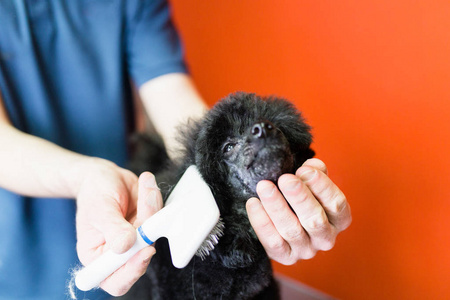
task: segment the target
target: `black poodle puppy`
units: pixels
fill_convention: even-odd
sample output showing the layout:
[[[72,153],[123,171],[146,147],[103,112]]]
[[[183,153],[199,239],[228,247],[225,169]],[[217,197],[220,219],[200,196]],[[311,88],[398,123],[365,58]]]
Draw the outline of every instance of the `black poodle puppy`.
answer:
[[[224,225],[223,235],[213,251],[203,259],[195,256],[184,269],[173,268],[166,239],[156,242],[157,253],[152,259],[147,272],[124,297],[131,299],[278,299],[278,289],[274,280],[270,261],[251,226],[245,208],[246,201],[252,196],[256,196],[256,186],[259,181],[265,179],[276,183],[279,176],[285,173],[293,173],[307,159],[315,154],[310,148],[312,138],[309,127],[292,104],[285,100],[273,97],[263,98],[253,94],[237,93],[229,96],[218,103],[200,120],[192,123],[181,130],[183,153],[179,161],[171,163],[169,170],[156,177],[165,198],[186,168],[191,165],[196,165],[202,176],[211,189],[219,208]],[[151,158],[147,158],[146,162],[137,165],[152,170]]]

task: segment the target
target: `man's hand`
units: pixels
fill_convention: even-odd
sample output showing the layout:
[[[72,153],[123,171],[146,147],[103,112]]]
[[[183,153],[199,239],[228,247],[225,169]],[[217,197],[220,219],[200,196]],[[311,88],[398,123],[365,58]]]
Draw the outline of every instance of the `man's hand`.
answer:
[[[77,199],[77,216],[76,220],[77,230],[77,251],[81,262],[85,265],[89,264],[104,252],[109,249],[117,253],[122,253],[128,250],[134,244],[136,237],[135,228],[139,226],[162,207],[161,193],[157,187],[154,176],[148,172],[143,173],[139,178],[129,171],[118,167],[112,163],[102,160],[100,163],[96,162],[88,176],[81,183]],[[101,283],[100,287],[113,296],[119,296],[125,294],[138,279],[145,273],[151,258],[155,252],[154,248],[150,246],[140,251],[123,266]]]
[[[334,245],[337,234],[347,228],[352,221],[350,207],[344,195],[336,185],[329,179],[327,169],[324,163],[318,159],[309,159],[297,171],[295,175],[291,174],[283,174],[278,181],[279,190],[271,181],[262,181],[258,183],[257,192],[261,201],[256,198],[249,199],[247,203],[247,210],[251,224],[270,258],[283,264],[288,265],[293,264],[301,259],[309,259],[315,256],[318,250],[330,250]]]

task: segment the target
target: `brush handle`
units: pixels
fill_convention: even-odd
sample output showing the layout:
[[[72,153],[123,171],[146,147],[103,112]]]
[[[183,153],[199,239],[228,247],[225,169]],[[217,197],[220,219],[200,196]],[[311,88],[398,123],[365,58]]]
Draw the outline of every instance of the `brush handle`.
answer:
[[[104,253],[98,258],[78,272],[75,279],[75,283],[78,289],[83,291],[87,291],[99,286],[100,283],[123,265],[138,252],[144,248],[154,243],[148,239],[140,227],[137,230],[137,236],[135,244],[127,251],[121,254],[117,254],[110,250]]]

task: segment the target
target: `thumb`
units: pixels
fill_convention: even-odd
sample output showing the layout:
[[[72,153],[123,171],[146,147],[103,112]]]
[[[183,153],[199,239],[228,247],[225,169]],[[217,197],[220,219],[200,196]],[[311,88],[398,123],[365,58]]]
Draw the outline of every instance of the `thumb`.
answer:
[[[136,239],[136,231],[134,227],[128,222],[126,220],[122,214],[120,208],[112,206],[109,210],[103,213],[103,222],[100,222],[99,230],[103,233],[106,243],[112,251],[119,254],[124,252],[131,248],[134,243]],[[115,201],[112,203],[116,203]]]
[[[155,177],[152,173],[148,172],[143,172],[139,177],[138,197],[137,206],[136,220],[134,225],[137,227],[139,226],[146,220],[162,208],[163,204],[161,192],[157,186],[156,182]]]

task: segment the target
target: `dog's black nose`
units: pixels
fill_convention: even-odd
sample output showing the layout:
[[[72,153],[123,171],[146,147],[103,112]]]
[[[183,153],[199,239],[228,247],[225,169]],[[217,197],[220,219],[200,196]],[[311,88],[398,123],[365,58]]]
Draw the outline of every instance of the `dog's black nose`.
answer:
[[[251,132],[252,136],[255,138],[266,138],[274,128],[272,124],[270,122],[266,121],[262,122],[260,122],[253,125]]]

